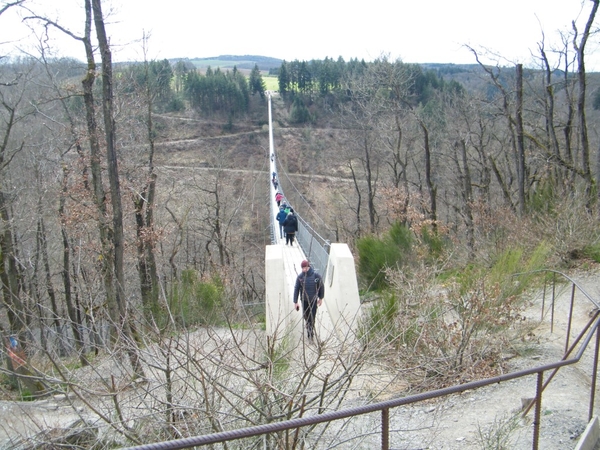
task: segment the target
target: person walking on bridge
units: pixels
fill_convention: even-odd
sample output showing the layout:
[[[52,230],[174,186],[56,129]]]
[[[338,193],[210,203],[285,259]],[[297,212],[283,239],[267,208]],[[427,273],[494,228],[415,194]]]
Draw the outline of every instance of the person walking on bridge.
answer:
[[[284,197],[282,193],[278,191],[275,195],[275,200],[277,204],[277,205],[279,208]]]
[[[290,211],[283,223],[284,232],[286,233],[286,245],[290,245],[293,246],[294,238],[295,234],[298,230],[298,222],[297,218],[294,213],[294,209],[290,208]]]
[[[308,340],[312,342],[314,338],[314,330],[317,307],[322,305],[324,294],[324,283],[321,275],[312,268],[308,260],[304,260],[301,264],[302,273],[298,275],[295,284],[293,301],[297,312],[300,308],[298,302],[300,297],[302,302],[303,316],[306,326]]]
[[[278,214],[276,215],[276,219],[279,224],[280,238],[281,239],[283,239],[283,224],[288,215],[285,211],[285,209],[283,205],[281,205]]]

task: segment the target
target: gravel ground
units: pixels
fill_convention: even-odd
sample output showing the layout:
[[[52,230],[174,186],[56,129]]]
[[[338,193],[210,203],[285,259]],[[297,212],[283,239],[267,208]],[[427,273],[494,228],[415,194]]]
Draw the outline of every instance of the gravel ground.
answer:
[[[409,450],[419,449],[458,450],[484,449],[531,449],[533,440],[533,412],[522,418],[522,403],[535,396],[537,376],[533,375],[454,395],[438,402],[429,402],[390,410],[390,448]],[[539,448],[546,450],[573,449],[587,425],[590,394],[593,349],[591,344],[579,364],[561,369],[543,394]],[[73,423],[84,411],[83,405],[74,398],[55,397],[35,402],[0,402],[0,448],[10,448],[5,445],[9,436],[24,436],[31,432],[32,425],[39,430],[64,427]],[[560,290],[554,314],[554,328],[551,333],[548,313],[531,338],[531,351],[524,356],[507,355],[510,371],[521,370],[560,360],[564,347],[569,311],[570,285]],[[352,424],[344,423],[345,430],[364,437],[358,442],[339,443],[341,424],[331,426],[332,439],[323,448],[334,448],[331,442],[337,442],[336,449],[367,449],[380,447],[380,416],[376,414],[356,417]],[[577,293],[571,335],[576,336],[590,318],[593,305]],[[600,275],[585,274],[572,276],[592,298],[600,298],[597,287]],[[526,315],[533,320],[539,320],[542,300],[539,294],[532,301]],[[357,405],[365,399],[356,398]],[[598,415],[598,406],[593,415]],[[546,372],[544,379],[551,375]]]
[[[431,415],[431,427],[423,432],[412,433],[420,437],[415,446],[400,446],[396,448],[467,449],[531,449],[533,441],[533,410],[523,418],[521,414],[523,403],[535,396],[537,376],[533,375],[454,396],[430,408],[414,407],[422,415]],[[588,423],[588,416],[594,344],[593,338],[579,364],[562,368],[556,375],[543,393],[540,425],[539,448],[546,450],[561,450],[574,448]],[[554,328],[550,330],[549,298],[547,296],[545,320],[534,332],[537,344],[527,356],[509,359],[510,372],[534,367],[560,360],[564,352],[571,291],[570,285],[556,291],[559,295],[554,312]],[[590,319],[590,314],[595,308],[581,293],[576,292],[570,343]],[[594,299],[600,298],[597,287],[600,275],[596,274],[573,275],[573,279]],[[539,320],[542,303],[542,294],[534,298],[526,314],[530,319]],[[597,399],[593,416],[597,415],[600,407]],[[551,373],[545,372],[544,380],[548,379]]]

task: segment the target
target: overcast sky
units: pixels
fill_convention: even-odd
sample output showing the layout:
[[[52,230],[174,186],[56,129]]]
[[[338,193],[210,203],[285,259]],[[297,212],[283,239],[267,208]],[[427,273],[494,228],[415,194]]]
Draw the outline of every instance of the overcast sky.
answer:
[[[473,54],[464,47],[468,44],[481,52],[488,51],[502,56],[501,64],[522,63],[529,66],[533,64],[531,53],[535,53],[544,32],[547,49],[560,46],[560,34],[572,31],[571,22],[575,21],[579,30],[583,30],[592,7],[591,0],[431,0],[427,1],[403,0],[375,0],[356,2],[333,0],[278,1],[220,0],[205,1],[193,0],[102,0],[115,61],[143,59],[141,37],[148,33],[148,59],[208,57],[225,54],[270,56],[291,61],[342,57],[372,60],[382,55],[409,63],[475,63]],[[80,36],[83,29],[83,0],[27,0],[32,10],[49,15]],[[32,32],[23,30],[15,8],[0,16],[0,54],[9,54],[9,48],[17,47],[30,51]],[[51,34],[61,50],[60,56],[72,56],[84,60],[83,46],[71,39],[65,40],[56,31]],[[593,38],[586,48],[588,70],[600,70],[599,36]],[[0,8],[7,1],[0,0]]]

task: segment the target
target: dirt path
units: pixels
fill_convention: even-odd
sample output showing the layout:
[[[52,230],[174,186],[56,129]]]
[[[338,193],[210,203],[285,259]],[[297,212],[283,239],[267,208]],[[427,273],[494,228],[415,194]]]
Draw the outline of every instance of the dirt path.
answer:
[[[427,429],[410,433],[415,444],[428,443],[428,448],[443,449],[531,449],[533,440],[533,410],[524,419],[519,414],[525,401],[535,396],[537,376],[533,375],[454,396],[443,402],[429,407],[417,406],[410,409],[410,417],[429,417],[429,425]],[[542,403],[539,448],[546,450],[561,450],[574,448],[580,435],[586,428],[589,404],[594,342],[592,341],[579,364],[561,369],[543,393]],[[565,335],[569,313],[571,285],[557,289],[558,298],[554,314],[554,331],[550,331],[550,292],[547,292],[544,322],[534,331],[528,351],[522,356],[511,358],[508,362],[510,372],[530,368],[560,360],[564,351]],[[576,292],[571,336],[575,337],[589,320],[594,307],[581,293]],[[585,274],[573,277],[592,298],[598,299],[598,275]],[[541,293],[535,296],[526,312],[527,317],[532,320],[540,320],[542,297]],[[421,448],[408,445],[397,448]],[[596,400],[595,416],[600,406]],[[546,372],[544,376],[545,381],[551,373]]]

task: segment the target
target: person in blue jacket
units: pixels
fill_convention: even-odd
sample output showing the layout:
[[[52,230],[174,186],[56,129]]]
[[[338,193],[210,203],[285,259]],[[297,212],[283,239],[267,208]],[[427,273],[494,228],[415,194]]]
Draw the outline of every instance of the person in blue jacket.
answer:
[[[281,205],[278,214],[276,215],[276,219],[279,224],[280,238],[281,240],[283,237],[283,223],[287,217],[287,214],[283,205]]]
[[[322,305],[324,294],[324,283],[321,275],[312,268],[308,260],[304,260],[301,264],[302,271],[297,278],[295,284],[293,301],[295,305],[295,308],[298,312],[300,308],[298,302],[300,298],[303,310],[303,316],[306,326],[308,340],[312,343],[314,336],[314,329],[317,307]]]

